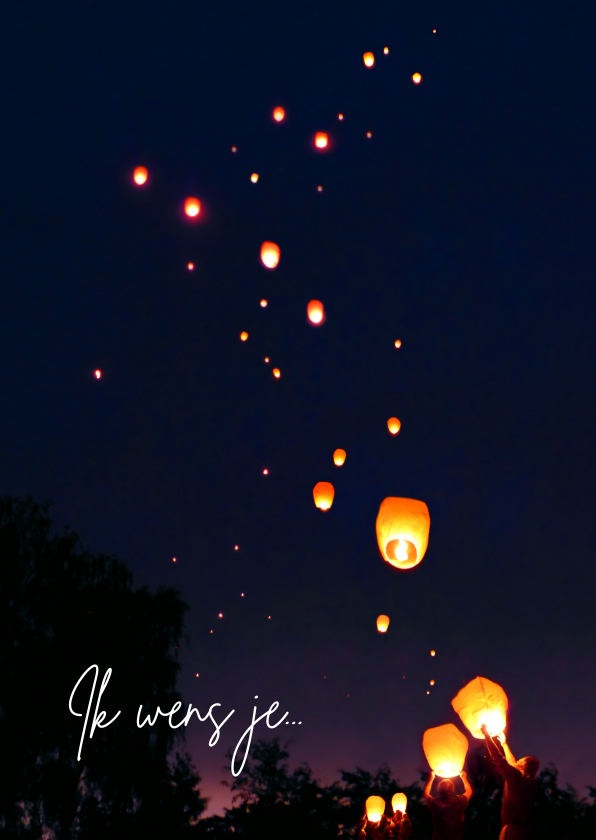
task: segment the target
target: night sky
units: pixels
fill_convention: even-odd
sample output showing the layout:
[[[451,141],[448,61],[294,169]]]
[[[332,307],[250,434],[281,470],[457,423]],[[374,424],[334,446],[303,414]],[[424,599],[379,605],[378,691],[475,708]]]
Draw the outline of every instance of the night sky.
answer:
[[[249,723],[255,694],[260,712],[276,699],[297,724],[255,734],[291,739],[291,761],[307,760],[325,782],[358,765],[374,771],[386,760],[405,784],[427,766],[420,746],[424,728],[458,720],[449,703],[462,684],[479,674],[503,685],[510,699],[510,742],[514,753],[557,762],[563,782],[596,785],[595,573],[595,138],[594,4],[506,3],[317,3],[13,4],[2,26],[2,172],[0,198],[1,493],[52,500],[55,523],[76,529],[87,549],[117,554],[133,569],[135,585],[174,585],[190,605],[179,686],[187,703],[237,710],[212,750],[208,724],[188,726],[188,745],[216,810],[229,800],[221,781],[225,754]],[[429,550],[421,564],[407,573],[392,569],[380,558],[375,535],[376,512],[386,495],[425,500],[431,515]],[[317,481],[333,481],[337,493],[330,512],[316,510],[311,493]],[[279,243],[282,259],[274,272],[263,268],[258,255],[264,239]],[[328,320],[319,329],[308,325],[305,306],[313,297],[324,302]],[[200,198],[203,212],[194,224],[181,211],[187,195]],[[331,149],[319,154],[311,145],[315,131],[329,132]],[[149,168],[150,182],[138,189],[130,179],[137,164]],[[393,414],[402,421],[401,433],[392,438],[385,423]],[[386,636],[375,631],[379,612],[392,618]],[[331,460],[337,446],[348,452],[341,470]],[[287,110],[281,125],[271,119],[278,104]],[[367,70],[361,56],[370,49],[377,63]]]

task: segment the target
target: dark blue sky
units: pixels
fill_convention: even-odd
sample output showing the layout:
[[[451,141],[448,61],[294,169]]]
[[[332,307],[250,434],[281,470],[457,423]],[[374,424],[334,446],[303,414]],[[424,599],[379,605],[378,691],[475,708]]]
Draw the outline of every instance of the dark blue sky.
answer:
[[[181,683],[186,700],[238,709],[220,746],[210,750],[199,726],[189,731],[189,746],[216,806],[224,753],[246,727],[255,693],[265,705],[277,699],[301,724],[290,753],[330,780],[339,767],[377,767],[386,759],[406,783],[425,765],[420,741],[424,728],[455,720],[448,704],[463,682],[479,674],[503,684],[511,699],[511,748],[559,764],[564,782],[595,785],[594,570],[596,392],[594,370],[594,13],[590,4],[514,3],[420,3],[204,4],[14,4],[3,25],[0,219],[1,493],[52,499],[56,522],[76,529],[89,549],[119,554],[134,571],[136,583],[176,585],[191,606]],[[373,529],[378,506],[387,494],[424,499],[431,514],[430,546],[422,565],[407,574],[391,570],[381,562]],[[322,515],[312,503],[312,487],[321,479],[335,482],[333,510]],[[276,271],[267,273],[257,257],[265,239],[278,242],[283,255]],[[202,199],[206,220],[191,226],[179,214],[187,194]],[[305,308],[311,297],[324,301],[328,320],[320,330],[307,326]],[[334,149],[320,156],[309,145],[314,131],[329,131]],[[129,180],[137,164],[148,166],[152,182],[140,191]],[[403,430],[394,440],[385,429],[388,416],[399,416]],[[392,617],[387,636],[375,633],[380,611]],[[341,471],[331,461],[338,445],[349,453]],[[262,360],[266,354],[283,372],[278,382]],[[270,120],[275,105],[287,109],[283,125]],[[361,62],[367,49],[378,59],[370,71]]]

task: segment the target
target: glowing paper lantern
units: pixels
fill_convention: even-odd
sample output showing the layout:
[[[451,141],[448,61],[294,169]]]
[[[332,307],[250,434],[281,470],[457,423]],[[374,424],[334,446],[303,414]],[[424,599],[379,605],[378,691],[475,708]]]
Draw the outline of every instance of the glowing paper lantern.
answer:
[[[383,798],[379,796],[369,796],[366,801],[366,810],[368,821],[375,823],[380,821],[385,809],[385,802]]]
[[[193,218],[199,215],[200,211],[200,204],[199,200],[193,197],[190,197],[186,199],[184,207],[187,216]]]
[[[273,376],[278,379],[281,377],[281,372],[279,369],[275,368],[272,371]]]
[[[323,304],[317,300],[312,300],[308,303],[307,310],[307,315],[310,323],[316,326],[322,325],[325,320],[325,314]]]
[[[406,812],[407,804],[407,798],[405,794],[400,792],[393,795],[391,802],[392,806],[394,812],[398,810],[403,814]]]
[[[379,633],[385,633],[387,630],[390,622],[390,618],[386,615],[379,615],[377,619],[377,629]]]
[[[195,267],[193,263],[191,262],[190,261],[187,265],[187,269],[190,271],[193,271]]]
[[[397,418],[393,417],[387,421],[387,425],[389,430],[392,435],[396,435],[400,431],[401,425],[400,421]]]
[[[366,67],[371,67],[373,66],[375,61],[373,52],[367,52],[363,54],[363,61]]]
[[[285,116],[285,112],[284,108],[278,106],[274,109],[273,113],[273,117],[276,122],[282,122]]]
[[[452,702],[452,706],[474,738],[480,739],[484,737],[480,728],[485,723],[491,736],[501,735],[506,727],[508,700],[504,690],[497,684],[487,679],[478,676],[460,690]]]
[[[431,650],[430,653],[430,654],[433,658],[436,654],[435,650]]]
[[[134,169],[133,178],[134,182],[139,186],[143,185],[147,182],[148,178],[148,171],[144,166],[139,166]]]
[[[97,369],[96,371],[95,369],[94,375],[96,379],[100,379],[102,375],[102,374],[101,370]]]
[[[331,508],[334,498],[334,486],[328,482],[318,482],[313,489],[313,496],[316,507],[325,512]]]
[[[396,497],[388,497],[381,503],[376,522],[376,531],[379,548],[385,561],[398,569],[409,569],[419,564],[423,558],[428,545],[430,518],[427,506],[424,502],[412,499]]]
[[[366,135],[368,139],[371,139],[372,138],[372,134],[371,132],[367,132]]]
[[[338,113],[338,120],[340,120],[340,121],[344,119],[344,115],[340,113],[339,115]]]
[[[384,53],[385,55],[389,54],[389,51],[388,47],[385,47],[384,49]]]
[[[280,257],[280,249],[278,245],[273,242],[266,241],[262,243],[260,255],[263,265],[270,269],[275,269],[279,263]]]
[[[412,76],[412,80],[414,84],[418,84],[422,81],[422,77],[420,73],[414,73]]]
[[[240,334],[240,340],[244,342],[245,341],[249,338],[248,334],[246,331],[242,331]]]
[[[346,457],[346,451],[342,449],[336,449],[333,454],[333,461],[336,466],[341,466],[344,464]]]
[[[436,775],[448,778],[459,775],[463,768],[468,748],[468,739],[452,723],[432,728],[424,731],[422,746],[429,765]]]
[[[399,339],[395,341],[394,346],[398,349],[400,348],[402,343]]]
[[[323,149],[327,148],[329,140],[328,135],[323,132],[316,132],[314,141],[316,149]]]
[[[253,183],[257,183],[259,176],[257,173],[253,173],[252,175],[251,173],[251,182]]]

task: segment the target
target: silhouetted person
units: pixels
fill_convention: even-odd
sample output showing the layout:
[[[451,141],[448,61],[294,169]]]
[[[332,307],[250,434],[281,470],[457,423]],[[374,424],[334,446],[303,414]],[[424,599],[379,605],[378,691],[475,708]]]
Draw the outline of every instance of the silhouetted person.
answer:
[[[378,823],[374,823],[368,820],[365,809],[365,813],[357,825],[355,836],[357,840],[390,840],[390,822],[384,814]]]
[[[432,813],[434,830],[431,840],[462,840],[464,828],[464,815],[472,794],[472,789],[467,779],[467,774],[462,771],[461,776],[464,786],[464,794],[456,795],[453,780],[444,778],[438,785],[439,797],[431,797],[430,792],[435,775],[433,770],[431,774],[424,791],[424,798]]]
[[[517,762],[504,738],[503,743],[497,738],[491,738],[485,725],[482,728],[489,754],[499,772],[505,780],[501,818],[502,828],[498,840],[527,840],[531,839],[534,810],[534,803],[538,787],[536,776],[539,765],[538,759],[527,756]]]

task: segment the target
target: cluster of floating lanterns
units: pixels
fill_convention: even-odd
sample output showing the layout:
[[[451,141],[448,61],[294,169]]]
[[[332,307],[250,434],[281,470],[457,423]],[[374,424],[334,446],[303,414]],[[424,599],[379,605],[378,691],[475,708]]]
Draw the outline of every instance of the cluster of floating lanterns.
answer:
[[[385,813],[386,805],[385,801],[381,796],[375,795],[367,797],[366,804],[366,815],[369,822],[374,824],[380,822]],[[402,792],[397,792],[392,796],[391,803],[391,807],[394,814],[399,811],[402,815],[406,814],[407,806],[407,796]]]

